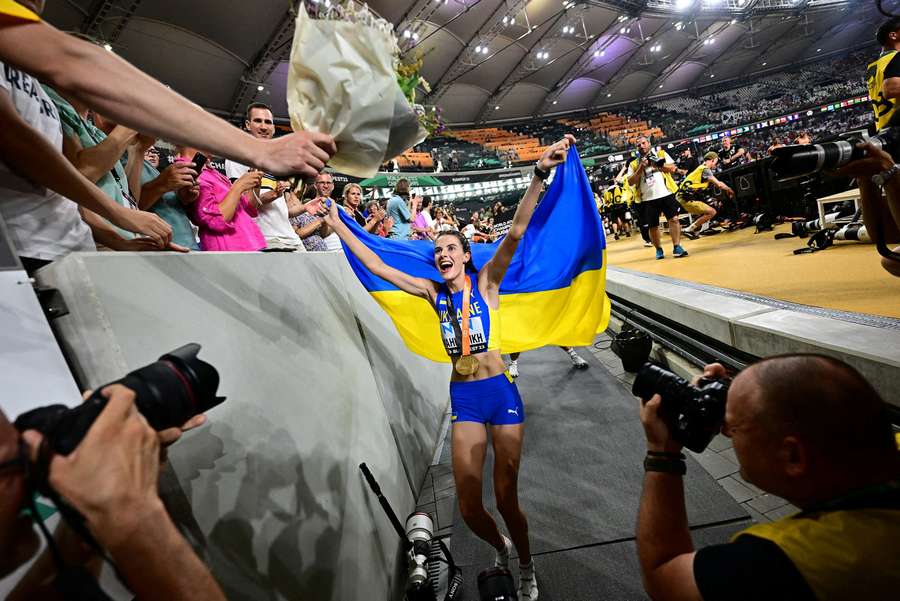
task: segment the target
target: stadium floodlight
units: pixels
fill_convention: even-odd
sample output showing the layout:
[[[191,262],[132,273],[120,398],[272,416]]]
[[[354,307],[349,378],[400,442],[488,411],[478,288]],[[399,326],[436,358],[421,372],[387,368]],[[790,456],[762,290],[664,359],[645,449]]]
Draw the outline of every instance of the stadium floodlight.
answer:
[[[607,93],[607,98],[609,98],[613,95],[611,93]]]
[[[677,9],[681,10],[685,10],[690,7],[693,3],[693,0],[676,0],[675,4]]]
[[[763,62],[762,65],[763,66],[767,66],[767,62]]]
[[[258,85],[257,87],[257,91],[264,91],[264,86],[262,85]]]
[[[553,100],[552,103],[554,105],[555,105],[559,102],[557,100]]]
[[[419,35],[417,32],[413,32],[412,35],[413,40],[418,41],[419,37]]]
[[[496,109],[494,110],[500,110],[501,107],[498,105],[497,104],[494,108]]]
[[[475,53],[479,53],[480,54],[482,50],[482,46],[480,45],[479,45],[475,47]]]
[[[403,32],[403,37],[408,39],[411,38],[412,34],[412,32],[408,29]]]
[[[683,22],[679,21],[674,24],[674,28],[678,31],[681,31],[684,27],[685,26]]]

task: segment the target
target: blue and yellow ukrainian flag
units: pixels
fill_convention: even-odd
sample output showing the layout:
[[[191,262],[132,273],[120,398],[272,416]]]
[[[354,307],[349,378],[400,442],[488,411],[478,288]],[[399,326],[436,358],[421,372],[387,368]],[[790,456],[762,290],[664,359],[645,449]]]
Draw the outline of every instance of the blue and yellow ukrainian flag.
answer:
[[[521,352],[547,345],[582,346],[592,344],[595,334],[607,328],[611,306],[605,292],[606,244],[601,222],[586,174],[576,151],[572,147],[565,162],[558,167],[553,181],[534,213],[525,235],[520,242],[500,288],[501,348],[502,353]],[[373,274],[345,247],[344,251],[353,270],[365,288],[389,315],[409,349],[434,361],[449,362],[443,346],[436,311],[426,300],[408,294]],[[341,218],[357,237],[389,265],[414,276],[443,281],[434,263],[433,242],[388,240],[365,232],[350,216],[340,210]],[[493,255],[499,243],[471,245],[473,262],[479,270]]]
[[[0,18],[6,18],[23,21],[40,21],[40,17],[36,14],[19,3],[13,0],[0,0]]]

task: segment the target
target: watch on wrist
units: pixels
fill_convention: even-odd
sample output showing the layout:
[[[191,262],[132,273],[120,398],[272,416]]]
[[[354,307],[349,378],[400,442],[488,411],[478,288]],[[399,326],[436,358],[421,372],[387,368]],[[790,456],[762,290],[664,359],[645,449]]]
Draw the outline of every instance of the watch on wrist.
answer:
[[[534,175],[540,179],[540,180],[544,181],[550,176],[550,171],[545,171],[539,168],[537,162],[534,167]]]
[[[655,456],[648,454],[645,458],[643,463],[645,472],[654,472],[669,473],[682,476],[686,474],[686,464],[685,460],[680,458]]]
[[[900,172],[900,164],[894,164],[886,170],[871,177],[871,180],[875,185],[882,186],[888,182],[896,175]]]

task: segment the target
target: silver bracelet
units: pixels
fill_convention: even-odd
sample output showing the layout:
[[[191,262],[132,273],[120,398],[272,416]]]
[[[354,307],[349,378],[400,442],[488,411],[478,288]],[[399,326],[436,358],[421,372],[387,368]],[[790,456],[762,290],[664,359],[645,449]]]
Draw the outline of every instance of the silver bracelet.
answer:
[[[888,182],[896,175],[900,172],[900,164],[895,163],[885,171],[874,175],[871,178],[872,183],[879,186],[884,186]]]

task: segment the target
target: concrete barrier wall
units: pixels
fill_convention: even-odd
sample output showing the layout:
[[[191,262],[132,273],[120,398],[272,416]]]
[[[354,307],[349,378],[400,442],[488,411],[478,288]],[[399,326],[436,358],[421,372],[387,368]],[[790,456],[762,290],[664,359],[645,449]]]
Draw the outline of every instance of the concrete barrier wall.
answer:
[[[371,600],[397,597],[399,540],[356,467],[366,461],[402,520],[411,509],[434,450],[448,400],[449,366],[435,364],[407,352],[387,317],[361,287],[340,253],[280,254],[158,254],[99,253],[73,255],[41,271],[39,281],[61,289],[72,313],[57,323],[83,381],[94,387],[156,359],[159,355],[190,341],[203,345],[200,357],[216,366],[221,376],[220,392],[229,400],[209,412],[209,424],[191,433],[170,450],[171,471],[160,485],[168,506],[231,599]]]
[[[859,316],[836,311],[811,309],[792,304],[659,276],[613,267],[607,270],[607,289],[610,293],[737,349],[759,357],[798,352],[820,353],[841,359],[857,369],[879,392],[888,403],[900,408],[900,330],[895,319],[874,317],[867,323]]]

